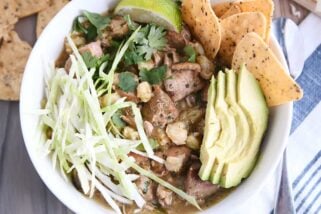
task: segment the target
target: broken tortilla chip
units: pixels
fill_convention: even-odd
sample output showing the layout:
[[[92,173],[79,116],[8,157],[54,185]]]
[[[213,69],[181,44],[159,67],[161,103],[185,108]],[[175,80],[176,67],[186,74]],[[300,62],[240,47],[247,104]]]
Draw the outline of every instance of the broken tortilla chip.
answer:
[[[1,44],[0,49],[0,100],[19,100],[20,90],[20,86],[26,62],[31,51],[31,48],[29,44],[21,40],[17,34],[17,33],[12,31],[9,35],[9,39]]]
[[[199,1],[191,0],[183,0],[182,5],[182,16],[184,21],[189,27],[194,36],[201,42],[204,47],[206,54],[210,59],[214,60],[219,50],[221,41],[221,31],[219,21],[211,7],[210,0],[197,0]]]
[[[16,13],[17,5],[15,1],[9,0],[1,0],[0,3],[0,9],[1,13],[0,18],[0,42],[2,38],[3,39],[7,39],[8,35],[9,37],[9,32],[13,30],[14,26],[14,25],[18,20]]]
[[[242,12],[240,7],[237,5],[232,5],[220,18],[220,19],[224,19],[228,17]]]
[[[50,6],[43,10],[38,13],[37,20],[37,25],[36,32],[38,38],[43,30],[54,16],[70,1],[68,0],[51,0],[50,5]]]
[[[48,7],[49,5],[49,0],[15,0],[17,4],[17,14],[19,18],[25,17],[31,15],[40,11]]]
[[[300,100],[303,96],[303,92],[299,85],[294,81],[284,68],[272,51],[259,35],[253,32],[248,34],[241,40],[237,46],[233,57],[232,68],[237,71],[238,71],[243,64],[245,64],[248,70],[253,74],[260,84],[263,91],[267,100],[268,106],[275,106],[283,104],[291,101]]]
[[[266,18],[267,23],[266,28],[266,34],[264,38],[265,41],[268,42],[270,38],[270,33],[274,9],[274,5],[273,0],[245,0],[241,1],[236,1],[232,3],[222,3],[214,5],[213,4],[213,9],[218,17],[220,17],[224,15],[233,5],[236,5],[240,7],[242,12],[259,12],[263,13]]]
[[[237,44],[247,33],[251,32],[255,32],[264,39],[266,28],[266,20],[263,14],[259,12],[244,12],[246,13],[241,13],[233,15],[221,20],[222,39],[221,46],[219,52],[219,58],[225,65],[230,66],[231,64],[233,55]]]

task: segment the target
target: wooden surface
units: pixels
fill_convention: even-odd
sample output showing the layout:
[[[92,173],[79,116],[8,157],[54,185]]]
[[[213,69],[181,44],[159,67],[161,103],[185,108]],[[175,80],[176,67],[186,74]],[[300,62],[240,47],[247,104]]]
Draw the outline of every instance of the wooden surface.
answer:
[[[0,101],[0,214],[63,214],[72,213],[50,193],[37,174],[29,158],[25,148],[21,133],[19,117],[19,104],[16,102],[8,102]],[[277,17],[283,15],[290,17],[298,23],[303,20],[308,13],[306,10],[289,0],[276,0],[276,5],[275,14]],[[23,39],[27,40],[30,44],[34,44],[35,38],[34,28],[35,16],[21,21],[20,22],[17,27],[18,31]],[[290,4],[293,4],[301,14],[301,18],[294,16],[291,12],[291,8]]]

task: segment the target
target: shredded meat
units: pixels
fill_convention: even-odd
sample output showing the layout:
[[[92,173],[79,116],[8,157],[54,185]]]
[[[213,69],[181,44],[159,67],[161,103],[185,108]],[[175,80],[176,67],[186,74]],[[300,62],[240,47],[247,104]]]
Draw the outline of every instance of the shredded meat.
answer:
[[[156,127],[164,127],[167,123],[171,123],[172,122],[178,117],[179,113],[174,103],[168,95],[158,86],[156,86],[154,91],[154,95],[149,102],[144,105],[142,111],[143,117],[150,122]]]
[[[173,71],[179,71],[184,70],[182,71],[191,70],[197,72],[195,73],[200,73],[201,69],[200,65],[196,63],[185,62],[183,63],[178,63],[173,65],[172,67]]]
[[[212,195],[219,190],[219,186],[211,183],[207,181],[203,181],[199,178],[198,173],[198,172],[200,168],[200,164],[199,162],[195,162],[189,169],[187,175],[187,177],[185,181],[185,191],[190,195],[195,197],[199,200],[202,200]]]
[[[203,79],[209,80],[212,76],[214,74],[215,68],[214,63],[209,60],[206,56],[202,55],[197,57],[197,63],[199,63],[201,67],[201,71],[200,74]]]
[[[135,103],[138,103],[139,102],[139,98],[137,97],[135,93],[131,92],[126,92],[122,90],[118,89],[116,89],[116,91],[118,94],[118,95],[122,97],[126,97],[127,102],[128,101],[131,101]]]
[[[144,157],[142,156],[131,152],[131,153],[128,154],[129,157],[133,157],[138,165],[146,170],[150,170],[151,165],[150,164],[150,160],[146,157]]]
[[[180,34],[181,34],[184,39],[186,44],[190,42],[192,38],[191,37],[191,33],[188,28],[184,25],[182,30]]]
[[[177,121],[179,122],[172,123],[167,125],[166,132],[167,136],[170,138],[173,143],[177,145],[181,145],[186,144],[186,141],[188,133],[187,127],[185,123],[183,122]]]
[[[169,138],[166,133],[164,129],[160,128],[154,128],[153,130],[152,137],[154,137],[161,146],[164,146],[170,143],[171,140]]]
[[[151,161],[151,168],[154,173],[159,176],[162,177],[168,174],[168,171],[166,169],[164,164],[161,164],[155,161]],[[164,159],[164,155],[165,156],[163,152],[159,151],[158,151],[154,154],[157,156],[163,159]]]
[[[163,61],[163,56],[165,55],[161,52],[157,51],[158,52],[153,53],[153,58],[154,64],[156,67],[160,66]]]
[[[166,36],[169,46],[178,49],[182,49],[188,44],[191,39],[191,35],[188,29],[184,27],[181,32],[182,33],[178,33],[174,31],[168,31]]]
[[[152,136],[152,135],[154,128],[152,124],[148,121],[144,121],[143,124],[144,129],[146,134],[148,137]]]
[[[173,61],[168,54],[165,54],[164,61],[164,65],[166,65],[169,69],[173,63]]]
[[[168,31],[166,36],[169,46],[177,49],[182,49],[184,48],[186,44],[184,39],[182,35],[181,34],[174,31]]]
[[[204,119],[205,109],[197,107],[192,107],[194,108],[188,108],[180,113],[178,120],[184,122],[186,125],[191,126],[198,123],[203,117]]]
[[[122,112],[123,114],[121,115],[121,119],[125,121],[129,126],[135,129],[137,128],[136,125],[135,118],[134,120],[134,115],[131,108],[125,108],[125,110],[124,108]]]
[[[79,49],[79,52],[82,54],[86,52],[88,52],[92,54],[92,56],[99,57],[101,57],[103,55],[103,51],[101,47],[101,41],[95,41],[97,42],[92,42],[84,46]]]
[[[128,25],[125,19],[121,16],[115,16],[111,21],[109,26],[111,31],[111,36],[114,38],[121,38],[128,34],[129,30]]]
[[[153,181],[148,178],[144,176],[140,175],[140,176],[135,182],[141,195],[143,196],[145,200],[149,202],[156,201],[156,185]]]
[[[173,199],[173,192],[170,190],[160,185],[158,185],[156,192],[156,193],[158,200],[159,203],[162,207],[167,208],[165,207],[170,207],[172,205]]]
[[[178,173],[182,172],[186,164],[189,159],[191,152],[192,151],[188,148],[184,146],[174,146],[170,148],[166,151],[167,157],[165,162],[165,166],[168,171]]]
[[[91,55],[96,57],[100,57],[104,54],[102,49],[101,46],[101,42],[99,41],[95,41],[97,42],[92,42],[80,48],[79,51],[82,54],[86,52],[89,52]],[[64,67],[67,72],[69,72],[70,69],[72,64],[70,56],[66,62]]]
[[[67,72],[69,72],[72,64],[72,63],[70,56],[66,62],[64,67]]]
[[[208,96],[209,83],[208,85],[207,83],[201,93],[201,97],[203,101],[207,102]]]
[[[187,62],[183,63],[180,63],[172,65],[172,73],[171,78],[168,78],[164,83],[165,88],[171,97],[174,102],[178,101],[184,98],[192,93],[196,92],[200,90],[204,87],[204,82],[200,79],[199,74],[199,73],[201,69],[199,65],[195,63],[192,63]]]
[[[112,41],[112,37],[110,32],[107,27],[105,30],[103,30],[100,36],[101,44],[102,42],[102,47],[106,48],[111,46]]]
[[[193,107],[197,104],[197,100],[195,94],[190,94],[192,95],[189,95],[185,98],[187,106],[191,108]]]
[[[111,46],[113,38],[119,39],[117,38],[122,38],[128,34],[129,32],[128,24],[124,18],[120,16],[115,16],[117,17],[112,18],[111,23],[110,21],[109,27],[105,28],[102,32],[99,38],[100,38],[102,45],[102,47],[107,48]]]

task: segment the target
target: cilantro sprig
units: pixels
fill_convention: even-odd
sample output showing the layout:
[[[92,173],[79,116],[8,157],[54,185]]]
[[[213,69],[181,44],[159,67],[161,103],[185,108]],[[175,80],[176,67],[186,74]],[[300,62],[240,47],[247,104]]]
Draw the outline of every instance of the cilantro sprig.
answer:
[[[143,56],[145,60],[150,60],[153,54],[154,53],[158,50],[162,50],[166,45],[167,41],[165,37],[166,33],[165,29],[163,27],[157,26],[152,24],[152,25],[149,24],[147,25],[141,29],[136,38],[135,42],[137,46],[137,50],[139,54],[139,55]]]
[[[165,35],[166,35],[166,31],[163,27],[157,26],[153,24],[147,24],[138,32],[136,37],[132,45],[130,46],[125,55],[125,61],[126,65],[138,64],[139,62],[146,61],[150,60],[155,52],[163,50],[165,48],[167,41]],[[125,17],[130,28],[135,29],[136,27],[136,23],[132,22],[129,16]]]
[[[153,85],[161,83],[165,78],[166,73],[167,69],[167,67],[168,66],[164,65],[157,68],[154,68],[150,70],[144,69],[141,70],[139,74],[140,78],[142,81],[146,81]]]
[[[104,29],[108,26],[111,21],[110,17],[106,16],[103,16],[97,13],[93,13],[88,11],[84,11],[84,15],[92,25],[96,27],[98,35],[103,29]]]
[[[187,45],[186,47],[185,45],[184,52],[187,57],[187,61],[194,63],[195,63],[196,59],[196,52],[194,48],[190,45]]]
[[[98,57],[94,56],[88,51],[87,51],[82,54],[82,57],[88,69],[89,68],[97,68],[101,66],[104,62],[108,62],[110,59],[110,55],[108,54],[101,56],[103,57]]]
[[[134,74],[133,74],[130,72],[123,72],[119,74],[119,83],[118,85],[123,91],[128,92],[134,92],[136,90],[138,83],[138,82],[135,78]]]
[[[109,25],[111,21],[110,17],[106,16],[103,16],[99,14],[90,12],[89,11],[85,11],[84,10],[83,15],[77,16],[73,23],[73,30],[79,32],[84,33],[85,36],[88,41],[93,41],[97,36],[101,34],[104,29]]]

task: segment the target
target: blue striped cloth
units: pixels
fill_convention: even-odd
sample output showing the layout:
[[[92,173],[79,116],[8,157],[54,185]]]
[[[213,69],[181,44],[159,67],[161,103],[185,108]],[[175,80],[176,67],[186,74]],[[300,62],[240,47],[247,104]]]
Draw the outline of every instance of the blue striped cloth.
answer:
[[[305,92],[303,99],[294,103],[293,121],[287,149],[287,158],[289,178],[292,183],[294,202],[294,208],[298,214],[321,214],[321,19],[311,13],[304,22],[299,27],[305,38],[305,53],[303,54],[306,60],[303,71],[297,80]],[[246,214],[265,214],[273,213],[277,192],[278,183],[280,178],[281,165],[275,174],[276,175],[272,175],[269,181],[261,192],[251,198],[249,202],[242,209],[235,211],[235,213]]]
[[[314,53],[308,59],[305,64],[304,71],[298,79],[299,84],[303,87],[305,94],[304,98],[300,101],[294,104],[294,111],[292,127],[292,133],[290,139],[291,144],[289,145],[288,154],[289,173],[292,174],[294,203],[297,213],[321,213],[321,101],[321,44]],[[293,168],[297,168],[295,163],[300,160],[306,165],[299,170]],[[300,155],[300,150],[302,151]]]

